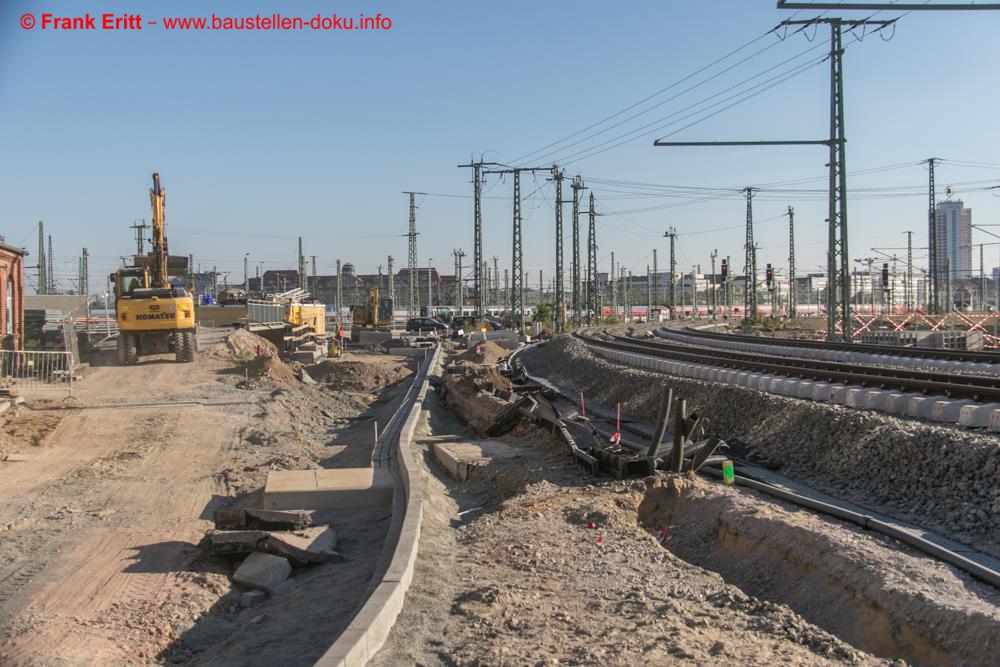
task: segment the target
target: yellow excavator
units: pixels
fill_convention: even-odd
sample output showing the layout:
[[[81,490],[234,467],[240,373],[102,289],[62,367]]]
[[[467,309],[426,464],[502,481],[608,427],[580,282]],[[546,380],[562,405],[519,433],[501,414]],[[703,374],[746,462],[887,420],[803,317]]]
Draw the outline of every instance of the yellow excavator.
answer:
[[[164,232],[165,210],[165,190],[161,187],[159,173],[154,173],[150,197],[152,208],[152,253],[134,256],[133,266],[120,268],[110,277],[114,286],[116,319],[119,332],[117,347],[118,362],[123,365],[134,365],[139,355],[174,352],[177,362],[192,362],[197,348],[194,299],[184,287],[173,287],[169,281],[169,275],[186,276],[188,272],[188,258],[183,256],[170,257]]]
[[[365,304],[353,307],[352,312],[352,320],[354,327],[376,329],[391,326],[393,315],[393,300],[388,297],[380,297],[380,292],[378,288],[370,288],[368,298]]]

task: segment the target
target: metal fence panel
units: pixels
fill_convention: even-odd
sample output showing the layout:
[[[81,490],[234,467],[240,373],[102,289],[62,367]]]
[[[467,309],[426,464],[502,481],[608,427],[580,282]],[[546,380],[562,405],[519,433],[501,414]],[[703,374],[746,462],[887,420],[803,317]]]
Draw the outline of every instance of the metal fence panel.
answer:
[[[285,305],[283,304],[264,301],[248,300],[247,305],[248,320],[253,323],[268,324],[278,324],[285,322]]]
[[[0,389],[21,392],[58,389],[67,391],[72,397],[73,379],[73,354],[67,351],[17,351],[1,350],[0,355]]]

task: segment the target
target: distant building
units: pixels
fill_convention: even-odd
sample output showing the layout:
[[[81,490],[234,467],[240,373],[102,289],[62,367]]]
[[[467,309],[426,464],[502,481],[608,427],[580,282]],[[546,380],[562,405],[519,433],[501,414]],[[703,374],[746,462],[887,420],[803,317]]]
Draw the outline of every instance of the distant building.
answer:
[[[939,201],[936,208],[936,242],[938,250],[938,259],[937,263],[938,273],[943,278],[949,274],[952,280],[969,279],[972,275],[972,249],[971,238],[972,210],[964,207],[961,200]]]
[[[22,350],[24,346],[24,259],[26,251],[0,242],[0,300],[3,304],[3,308],[0,312],[0,346],[7,350]]]

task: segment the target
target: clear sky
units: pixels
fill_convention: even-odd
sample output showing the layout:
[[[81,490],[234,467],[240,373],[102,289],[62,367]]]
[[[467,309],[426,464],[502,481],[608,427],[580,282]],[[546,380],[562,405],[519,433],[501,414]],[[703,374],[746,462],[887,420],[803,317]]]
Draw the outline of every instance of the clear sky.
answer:
[[[823,139],[828,133],[829,65],[821,61],[828,30],[764,34],[795,12],[776,10],[774,0],[429,2],[279,0],[135,2],[108,0],[0,0],[0,234],[34,253],[39,219],[54,238],[57,276],[64,288],[74,279],[81,247],[90,248],[92,286],[135,246],[129,225],[149,215],[150,173],[160,171],[167,192],[167,229],[173,254],[193,254],[203,270],[215,266],[241,281],[244,252],[254,267],[294,269],[298,234],[325,274],[338,258],[370,273],[391,254],[405,266],[408,205],[403,189],[459,197],[420,196],[418,258],[451,273],[453,249],[463,249],[471,262],[473,235],[470,172],[455,167],[475,156],[522,166],[565,165],[567,175],[580,174],[597,195],[599,262],[606,271],[611,251],[636,273],[643,273],[655,246],[666,262],[666,227],[678,229],[678,265],[707,267],[713,248],[741,269],[745,204],[737,189],[817,177],[817,181],[764,187],[755,200],[759,262],[787,266],[785,207],[795,206],[798,272],[816,269],[825,258],[825,147],[653,149],[652,139],[676,131],[671,139]],[[902,164],[849,178],[850,255],[871,257],[870,247],[903,247],[905,230],[915,230],[915,246],[926,246],[926,172],[918,161],[939,156],[938,185],[953,184],[978,223],[1000,223],[1000,199],[985,187],[1000,184],[1000,133],[997,129],[1000,12],[936,12],[905,15],[892,33],[844,35],[849,173]],[[380,31],[167,31],[163,17],[269,16],[277,11],[288,17],[388,15],[393,27]],[[550,276],[554,266],[553,186],[525,173],[525,269]],[[484,202],[485,254],[509,267],[511,251],[511,179],[489,178]],[[134,13],[160,24],[139,30],[59,32],[41,27],[41,15],[77,16]],[[756,39],[730,57],[620,115],[553,147],[543,148],[651,96]],[[33,30],[20,27],[25,12],[38,17]],[[997,245],[987,248],[987,267],[997,265]],[[759,94],[727,109],[740,93]],[[973,243],[995,240],[976,230]]]

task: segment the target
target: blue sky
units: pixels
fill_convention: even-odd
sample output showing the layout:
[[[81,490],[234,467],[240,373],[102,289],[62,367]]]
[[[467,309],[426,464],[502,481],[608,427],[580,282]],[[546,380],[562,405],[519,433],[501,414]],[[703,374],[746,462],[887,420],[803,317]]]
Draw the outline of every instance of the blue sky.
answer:
[[[455,168],[475,155],[507,163],[606,118],[757,38],[794,13],[776,10],[774,0],[679,2],[297,2],[152,2],[0,0],[0,229],[9,243],[34,247],[38,219],[54,237],[57,273],[65,287],[76,275],[76,258],[84,245],[91,251],[92,285],[134,247],[129,224],[149,215],[147,191],[152,171],[160,171],[167,191],[168,234],[173,254],[193,254],[203,270],[216,266],[241,281],[243,254],[266,268],[294,268],[298,234],[323,273],[340,258],[369,273],[393,254],[399,267],[406,262],[407,189],[461,197],[420,197],[418,257],[450,271],[455,247],[472,256],[472,205],[468,170]],[[769,34],[715,67],[612,121],[517,163],[523,166],[567,161],[566,172],[590,179],[602,213],[598,223],[599,262],[606,271],[611,251],[636,273],[644,272],[654,246],[666,258],[665,228],[678,229],[680,267],[707,266],[713,248],[742,267],[744,201],[717,190],[825,176],[823,147],[653,149],[654,128],[692,113],[660,134],[701,120],[672,139],[823,139],[828,132],[828,67],[824,62],[711,118],[698,102],[755,75],[738,92],[822,55],[827,32],[801,34]],[[909,165],[850,178],[850,256],[870,257],[869,247],[901,247],[910,228],[918,246],[926,244],[926,172],[917,161],[939,156],[938,183],[953,184],[978,223],[1000,223],[1000,198],[983,188],[1000,182],[1000,166],[995,63],[1000,62],[1000,12],[934,12],[904,16],[889,42],[869,33],[860,43],[846,35],[847,171]],[[133,32],[59,32],[19,27],[22,13],[78,15],[137,12],[147,21],[169,16],[326,15],[388,14],[393,28],[380,32],[267,31],[263,32],[168,31],[152,26]],[[825,259],[825,181],[762,190],[755,204],[761,264],[787,265],[785,206],[795,205],[798,271],[812,270]],[[535,275],[554,268],[553,195],[543,176],[524,176],[525,266]],[[491,178],[484,203],[485,255],[510,266],[511,181]],[[625,182],[712,188],[710,200],[697,204]],[[651,129],[604,152],[585,150],[648,122]],[[588,134],[625,119],[621,126],[591,139]],[[997,265],[997,246],[988,249],[987,267]],[[973,243],[995,240],[975,231]],[[632,121],[628,116],[663,103]]]

